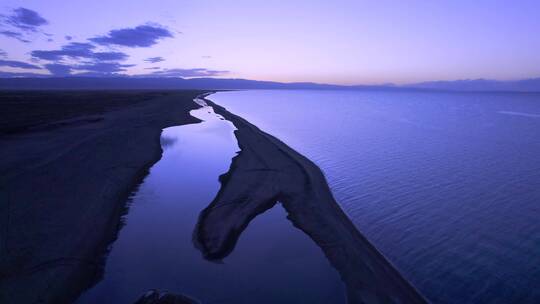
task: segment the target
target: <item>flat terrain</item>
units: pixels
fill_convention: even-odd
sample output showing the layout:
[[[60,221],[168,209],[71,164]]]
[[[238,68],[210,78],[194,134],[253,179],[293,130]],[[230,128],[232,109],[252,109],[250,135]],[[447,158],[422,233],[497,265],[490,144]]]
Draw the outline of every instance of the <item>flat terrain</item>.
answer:
[[[135,104],[171,94],[171,92],[145,91],[0,91],[0,135],[16,133],[42,128],[47,126],[47,124],[57,124],[62,121],[90,115],[101,115],[109,111],[122,109]]]
[[[198,122],[188,111],[198,107],[192,100],[202,91],[40,91],[5,91],[0,93],[0,303],[70,303],[83,291],[99,279],[107,246],[116,236],[129,195],[147,173],[147,169],[161,157],[160,135],[162,129],[170,126]]]
[[[244,119],[229,112],[222,107],[206,100],[216,112],[234,124],[237,129],[235,133],[241,151],[233,160],[229,172],[219,177],[222,185],[218,194],[209,206],[201,212],[194,234],[194,242],[206,258],[212,260],[220,260],[230,254],[243,231],[254,218],[280,202],[288,213],[287,218],[299,229],[308,235],[323,251],[331,264],[339,273],[346,286],[348,303],[427,303],[423,296],[416,290],[358,230],[337,204],[322,172],[315,164],[273,136],[264,132]]]

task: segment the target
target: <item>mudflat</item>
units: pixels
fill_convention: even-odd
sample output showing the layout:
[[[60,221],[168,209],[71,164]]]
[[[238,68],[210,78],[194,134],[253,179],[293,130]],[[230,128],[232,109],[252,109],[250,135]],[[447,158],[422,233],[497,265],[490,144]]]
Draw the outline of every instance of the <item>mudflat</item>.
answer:
[[[3,91],[0,95],[0,303],[69,303],[100,278],[106,250],[117,234],[129,195],[147,173],[148,169],[161,157],[160,135],[162,129],[170,126],[200,122],[189,115],[189,111],[198,107],[192,100],[202,91]]]
[[[427,301],[371,243],[361,234],[335,201],[322,172],[314,163],[289,147],[278,139],[264,132],[244,119],[209,101],[205,100],[216,112],[234,124],[237,129],[235,132],[241,152],[233,159],[229,172],[219,177],[222,184],[220,191],[210,205],[201,212],[193,237],[195,244],[207,259],[220,260],[227,256],[234,248],[238,239],[244,230],[255,217],[271,208],[278,202],[282,204],[288,214],[287,218],[298,228],[307,234],[322,250],[333,267],[337,269],[346,286],[348,303],[427,303]]]

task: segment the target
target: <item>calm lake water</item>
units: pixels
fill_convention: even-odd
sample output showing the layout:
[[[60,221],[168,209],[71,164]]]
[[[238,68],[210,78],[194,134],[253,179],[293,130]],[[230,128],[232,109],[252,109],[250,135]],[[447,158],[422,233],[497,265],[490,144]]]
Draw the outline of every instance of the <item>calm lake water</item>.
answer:
[[[540,94],[353,91],[240,91],[216,93],[209,98],[278,138],[319,165],[325,174],[335,197],[360,230],[364,234],[432,301],[438,303],[540,303],[540,178]]]
[[[319,248],[302,232],[291,225],[282,206],[277,206],[256,218],[243,233],[234,251],[220,264],[204,260],[192,242],[192,234],[200,212],[212,201],[219,189],[218,176],[228,171],[232,158],[238,150],[237,142],[233,134],[234,126],[214,113],[210,106],[190,112],[193,116],[203,119],[202,123],[168,128],[163,131],[161,141],[164,152],[161,160],[152,167],[149,174],[132,197],[125,223],[107,258],[103,280],[81,296],[77,303],[82,304],[109,303],[132,303],[149,289],[157,289],[187,295],[205,303],[345,303],[345,291],[337,272],[330,265]]]

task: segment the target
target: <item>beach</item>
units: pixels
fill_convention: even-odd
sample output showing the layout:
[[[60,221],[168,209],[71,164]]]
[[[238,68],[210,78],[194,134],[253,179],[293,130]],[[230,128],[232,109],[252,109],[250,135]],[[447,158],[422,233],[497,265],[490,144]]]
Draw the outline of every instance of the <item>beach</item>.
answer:
[[[56,105],[40,105],[44,112],[23,117],[39,117],[3,125],[1,170],[2,246],[0,300],[7,303],[71,303],[85,290],[101,280],[108,247],[116,239],[130,196],[148,173],[149,168],[161,158],[160,134],[165,127],[200,122],[188,113],[199,106],[194,99],[206,103],[236,127],[235,135],[241,151],[233,160],[229,171],[220,177],[221,188],[212,202],[201,212],[193,233],[193,242],[205,259],[219,262],[231,253],[242,233],[256,216],[281,203],[294,226],[307,234],[324,253],[345,284],[349,303],[426,303],[425,299],[354,226],[335,201],[322,172],[315,164],[274,137],[205,98],[209,93],[198,91],[171,91],[167,92],[92,92],[41,92],[41,101],[54,100]],[[27,101],[22,109],[5,108],[12,111],[40,112],[33,101],[34,92],[18,93],[17,98]],[[98,101],[92,106],[77,106],[73,103],[86,98]],[[74,109],[62,117],[55,116],[55,107]],[[13,95],[3,100],[14,100]]]

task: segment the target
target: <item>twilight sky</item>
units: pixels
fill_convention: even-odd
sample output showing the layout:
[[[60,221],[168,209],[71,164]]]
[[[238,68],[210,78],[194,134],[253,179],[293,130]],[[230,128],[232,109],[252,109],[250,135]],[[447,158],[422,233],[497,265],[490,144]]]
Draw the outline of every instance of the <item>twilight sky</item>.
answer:
[[[302,1],[256,1],[161,0],[157,1],[128,0],[86,1],[60,0],[3,0],[0,7],[0,76],[30,76],[34,73],[62,76],[80,74],[100,76],[114,74],[193,77],[206,76],[291,82],[302,81],[343,84],[413,83],[422,81],[479,78],[509,80],[540,76],[540,1],[501,1],[495,0],[457,1]]]

